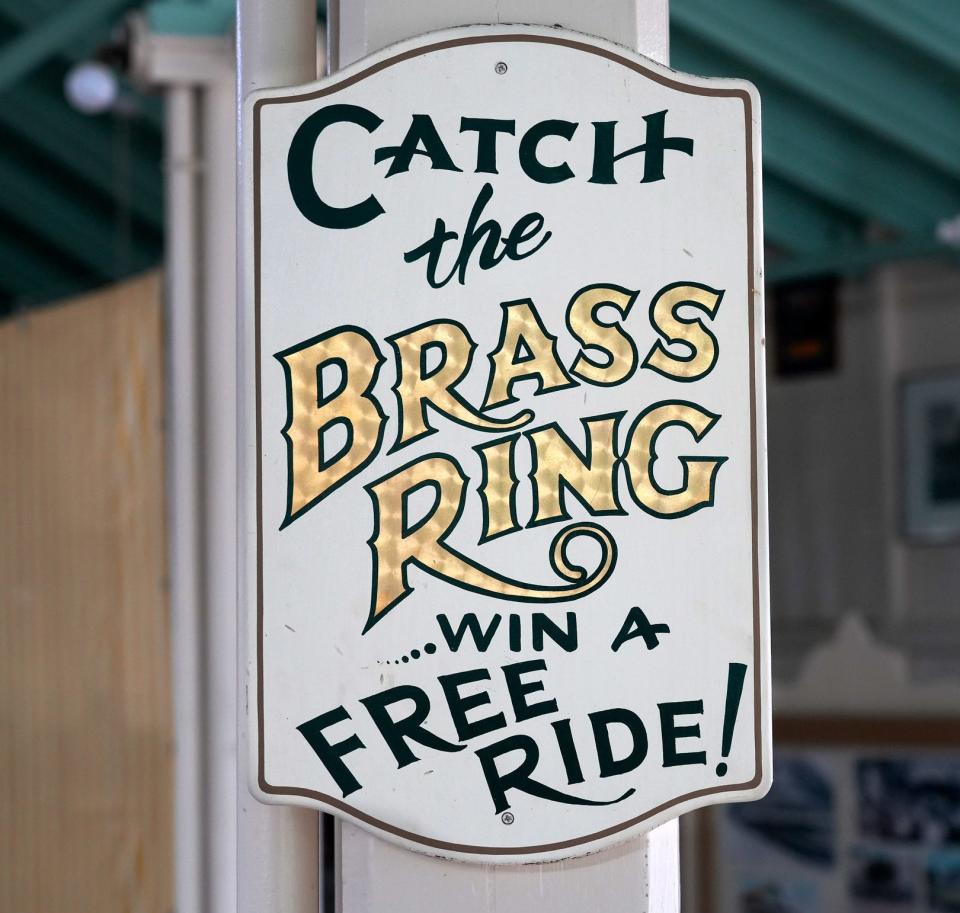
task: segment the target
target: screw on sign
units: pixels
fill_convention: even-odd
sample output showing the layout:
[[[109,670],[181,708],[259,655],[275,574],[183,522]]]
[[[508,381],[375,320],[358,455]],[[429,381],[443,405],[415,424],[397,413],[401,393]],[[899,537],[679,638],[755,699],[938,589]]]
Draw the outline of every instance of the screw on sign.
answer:
[[[492,862],[541,861],[595,851],[706,803],[757,799],[770,786],[770,745],[758,100],[749,84],[680,75],[605,42],[557,30],[497,26],[456,30],[406,42],[313,85],[256,93],[248,103],[250,222],[245,228],[254,351],[255,468],[248,489],[260,520],[250,557],[259,582],[250,606],[254,793],[264,801],[306,803],[343,815],[405,846],[455,858]]]

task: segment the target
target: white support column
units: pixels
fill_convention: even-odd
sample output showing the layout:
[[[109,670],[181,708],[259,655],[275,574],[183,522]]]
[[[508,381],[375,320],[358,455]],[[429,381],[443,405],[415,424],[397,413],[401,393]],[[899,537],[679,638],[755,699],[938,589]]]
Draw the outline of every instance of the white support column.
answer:
[[[236,439],[235,114],[234,47],[230,37],[189,37],[152,33],[144,16],[135,14],[130,19],[132,76],[143,84],[164,89],[166,111],[167,233],[166,282],[169,530],[176,760],[175,801],[175,877],[176,913],[237,913],[237,688]]]
[[[204,732],[207,778],[205,793],[207,903],[203,913],[235,913],[237,906],[237,686],[236,656],[237,624],[237,567],[235,541],[237,518],[236,442],[237,438],[236,383],[237,373],[235,240],[235,80],[232,56],[219,55],[220,66],[200,91],[200,129],[202,172],[201,253],[202,423],[203,508],[204,525],[205,661],[206,667]]]
[[[667,63],[669,56],[669,0],[523,0],[409,0],[401,4],[393,0],[329,0],[328,27],[331,71],[335,71],[364,56],[403,39],[438,29],[473,24],[517,23],[552,26],[556,25],[615,41],[662,63]]]
[[[245,613],[240,612],[238,694],[239,781],[237,787],[237,913],[316,913],[319,909],[319,817],[316,812],[291,807],[267,806],[255,801],[248,789],[246,646]],[[310,82],[317,77],[317,21],[315,0],[237,0],[237,105],[255,89]],[[245,563],[248,536],[256,534],[255,515],[239,516],[240,589],[255,586],[255,581]],[[248,395],[247,381],[253,374],[249,359],[254,347],[252,339],[240,338],[240,395]],[[248,428],[239,427],[239,480],[246,485]],[[238,135],[238,160],[242,160],[243,138],[242,123]],[[240,225],[245,197],[240,187],[238,201]],[[247,502],[239,491],[239,504]]]
[[[567,862],[517,867],[498,867],[446,862],[396,848],[347,823],[337,823],[337,908],[345,913],[377,913],[388,909],[406,913],[421,909],[511,913],[546,910],[552,913],[572,913],[586,908],[611,913],[675,913],[679,911],[677,825],[674,821],[647,836],[606,852]],[[575,0],[412,0],[331,0],[329,14],[331,71],[402,38],[445,27],[486,22],[519,22],[563,26],[616,41],[663,62],[668,59],[667,0],[606,0],[584,4]],[[244,913],[315,913],[319,908],[317,814],[296,809],[259,806],[245,788],[247,754],[241,749],[238,794],[238,910]],[[314,4],[303,0],[288,0],[281,4],[259,0],[238,0],[239,56],[239,99],[256,88],[305,82],[315,78]],[[240,746],[246,741],[246,718],[240,707]],[[249,518],[240,517],[242,537],[254,530]],[[241,586],[250,586],[247,572],[241,568]],[[251,340],[242,340],[241,355],[250,349]],[[240,478],[245,478],[242,451]],[[249,375],[241,363],[241,379]],[[241,630],[241,652],[246,634]],[[242,428],[240,441],[248,440]]]
[[[201,734],[203,714],[203,683],[201,601],[201,525],[197,505],[200,495],[198,452],[200,406],[196,378],[199,363],[198,270],[196,251],[198,241],[197,118],[196,90],[190,85],[179,85],[167,90],[165,105],[165,177],[167,226],[165,312],[166,362],[166,479],[169,555],[172,667],[175,742],[174,786],[175,894],[180,913],[201,913],[204,907],[203,823],[202,818],[204,752]]]
[[[317,913],[318,815],[300,809],[263,807],[252,800],[246,786],[245,760],[246,736],[236,719],[245,722],[244,683],[237,670],[238,623],[237,504],[237,428],[236,137],[237,85],[233,37],[151,34],[146,17],[136,13],[129,18],[132,74],[140,83],[164,89],[166,105],[167,231],[167,318],[168,488],[176,757],[175,870],[177,913]],[[245,88],[309,81],[316,77],[316,17],[313,3],[284,4],[289,17],[278,17],[280,3],[251,3],[256,41],[250,42]]]
[[[400,849],[345,821],[338,825],[338,913],[379,913],[386,910],[407,913],[418,911],[455,911],[459,913],[578,913],[676,913],[679,909],[677,824],[675,820],[655,830],[645,838],[629,842],[608,851],[568,861],[520,866],[498,866],[451,862]]]
[[[579,913],[585,909],[613,913],[679,913],[678,825],[675,820],[644,837],[603,853],[558,863],[509,867],[454,863],[407,851],[387,843],[347,822],[337,822],[337,913],[380,913],[385,910],[407,913],[422,909],[463,913]],[[440,28],[482,23],[518,23],[562,26],[618,42],[663,63],[668,63],[668,0],[509,0],[410,0],[402,4],[392,0],[330,0],[329,51],[332,71],[397,41]]]

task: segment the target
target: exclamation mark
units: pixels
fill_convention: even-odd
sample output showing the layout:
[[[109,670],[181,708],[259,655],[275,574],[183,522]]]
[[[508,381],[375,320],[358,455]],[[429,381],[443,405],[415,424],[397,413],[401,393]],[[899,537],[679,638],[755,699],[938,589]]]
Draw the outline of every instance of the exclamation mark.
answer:
[[[739,663],[730,663],[728,667],[728,677],[721,752],[724,758],[729,757],[747,666]],[[716,772],[718,776],[725,776],[728,770],[728,766],[724,760],[716,765]]]

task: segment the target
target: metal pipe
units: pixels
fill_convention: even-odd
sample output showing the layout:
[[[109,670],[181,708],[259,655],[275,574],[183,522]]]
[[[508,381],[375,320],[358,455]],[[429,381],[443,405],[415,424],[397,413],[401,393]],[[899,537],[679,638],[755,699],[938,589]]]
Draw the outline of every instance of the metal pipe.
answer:
[[[166,276],[167,435],[167,480],[172,665],[175,742],[175,889],[177,913],[204,913],[203,821],[203,683],[201,604],[202,571],[200,558],[201,536],[199,513],[200,481],[196,456],[199,435],[198,350],[198,271],[196,253],[198,230],[196,151],[196,94],[190,86],[169,87],[165,100],[167,227]]]
[[[201,292],[202,296],[202,446],[196,457],[202,464],[203,492],[206,650],[205,735],[207,775],[206,794],[206,848],[207,912],[212,913],[237,913],[237,676],[236,661],[237,625],[237,559],[234,541],[237,526],[236,471],[237,412],[232,406],[237,397],[236,324],[235,138],[234,73],[230,60],[224,58],[220,73],[201,88],[202,206]]]
[[[124,0],[81,0],[61,7],[59,11],[47,16],[40,24],[25,30],[0,50],[0,92],[8,89],[52,57],[125,6]]]
[[[288,807],[269,807],[256,802],[248,790],[249,764],[246,701],[241,699],[238,711],[239,771],[237,792],[238,878],[238,913],[317,913],[319,908],[318,881],[319,815],[313,811]],[[237,0],[237,105],[240,113],[245,96],[256,89],[314,81],[317,75],[316,10],[315,0]],[[243,234],[241,230],[238,252],[240,307],[238,318],[239,497],[238,538],[240,605],[246,607],[255,592],[256,575],[247,559],[256,527],[255,507],[252,503],[253,377],[252,301],[244,294]],[[239,612],[238,694],[248,696],[246,611]],[[244,187],[239,183],[237,198],[238,225],[244,226]],[[238,162],[244,162],[245,149],[241,115],[238,119]]]

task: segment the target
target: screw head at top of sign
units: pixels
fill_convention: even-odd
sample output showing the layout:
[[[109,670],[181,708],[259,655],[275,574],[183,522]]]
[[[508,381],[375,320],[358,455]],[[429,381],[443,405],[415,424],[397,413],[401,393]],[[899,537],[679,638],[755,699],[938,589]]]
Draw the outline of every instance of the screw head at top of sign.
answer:
[[[499,75],[503,75],[507,72],[508,68],[507,64],[502,61],[496,63],[495,68],[495,72]]]

